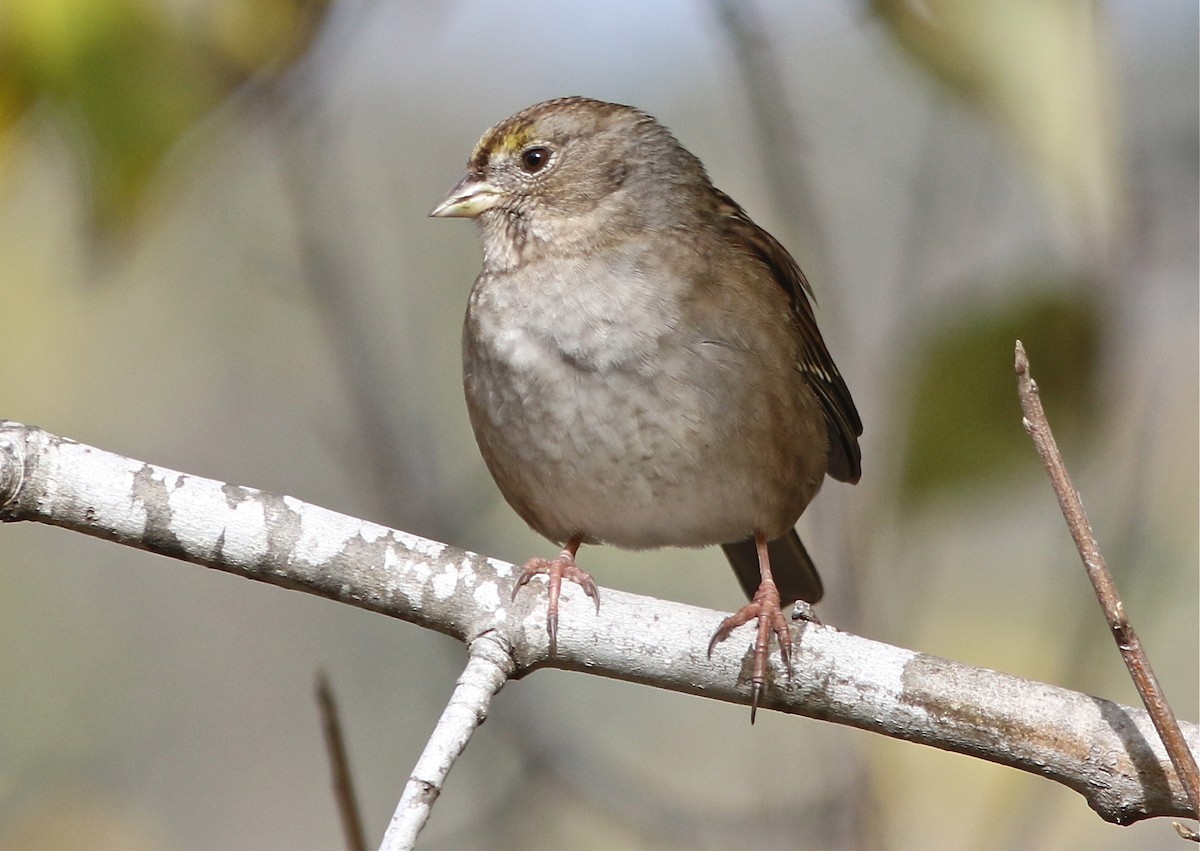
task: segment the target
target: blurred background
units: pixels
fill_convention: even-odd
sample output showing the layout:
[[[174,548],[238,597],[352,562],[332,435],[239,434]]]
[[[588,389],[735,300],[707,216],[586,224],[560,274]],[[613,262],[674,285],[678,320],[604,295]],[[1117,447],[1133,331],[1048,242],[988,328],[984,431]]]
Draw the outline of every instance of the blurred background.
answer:
[[[470,224],[427,219],[487,126],[542,98],[576,93],[638,105],[657,116],[706,164],[713,179],[792,250],[817,290],[820,324],[865,420],[863,482],[854,488],[829,481],[800,528],[827,581],[824,621],[872,638],[1137,705],[1019,415],[1012,342],[1024,340],[1054,428],[1132,617],[1179,715],[1198,719],[1198,7],[1172,0],[850,0],[536,4],[272,0],[0,0],[0,416],[178,470],[271,490],[516,562],[553,552],[502,503],[474,448],[460,393],[459,328],[480,252]],[[377,842],[466,655],[454,641],[397,621],[51,528],[24,523],[0,528],[0,849],[329,849],[342,847],[312,692],[315,670],[327,670],[338,693],[369,836]],[[1120,828],[1102,823],[1074,792],[1023,773],[833,725],[767,713],[751,729],[746,709],[580,675],[545,670],[505,688],[436,805],[422,848],[1178,849],[1166,820]],[[719,550],[627,553],[591,547],[584,563],[601,584],[730,611],[743,601]]]

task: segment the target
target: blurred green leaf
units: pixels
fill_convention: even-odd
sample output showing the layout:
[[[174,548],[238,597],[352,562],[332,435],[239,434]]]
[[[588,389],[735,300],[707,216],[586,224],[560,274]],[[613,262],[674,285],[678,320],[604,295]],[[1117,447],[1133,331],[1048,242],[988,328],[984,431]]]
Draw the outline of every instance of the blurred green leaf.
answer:
[[[218,0],[213,4],[210,20],[211,42],[227,60],[248,74],[280,73],[302,57],[312,44],[332,0]]]
[[[1120,227],[1123,187],[1123,162],[1120,154],[1116,76],[1100,5],[1090,0],[873,0],[872,6],[898,43],[925,70],[998,123],[1017,145],[1056,208],[1103,245]]]
[[[1013,469],[1040,470],[1032,445],[1022,427],[1013,366],[1015,340],[1021,339],[1029,353],[1051,423],[1061,444],[1079,437],[1095,413],[1097,364],[1100,346],[1100,315],[1094,302],[1080,295],[1091,291],[1086,285],[1059,286],[1047,295],[1045,282],[1036,289],[1024,284],[1011,287],[1014,293],[1042,293],[1023,297],[1006,308],[977,307],[950,314],[916,356],[912,414],[908,427],[901,484],[902,503],[915,506],[941,493],[1008,476]]]
[[[39,114],[57,123],[77,150],[94,232],[100,235],[124,232],[135,222],[147,190],[165,155],[203,117],[251,77],[260,73],[278,73],[304,54],[323,18],[327,0],[225,0],[205,7],[204,18],[183,23],[157,0],[0,0],[0,157],[12,156],[15,147],[4,144],[22,117],[38,104],[50,106]]]

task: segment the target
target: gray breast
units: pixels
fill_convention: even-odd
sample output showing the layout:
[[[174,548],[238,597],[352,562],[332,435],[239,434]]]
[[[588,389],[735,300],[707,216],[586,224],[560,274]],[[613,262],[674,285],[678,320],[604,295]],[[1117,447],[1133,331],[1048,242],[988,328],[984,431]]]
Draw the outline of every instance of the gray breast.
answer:
[[[805,470],[797,459],[764,457],[762,443],[776,443],[780,421],[798,421],[792,381],[746,380],[763,370],[746,368],[755,351],[726,346],[680,324],[679,300],[669,285],[647,286],[634,262],[599,269],[584,262],[571,265],[566,276],[539,275],[536,266],[501,276],[481,275],[472,293],[464,329],[464,383],[472,424],[484,459],[507,501],[535,530],[560,543],[577,534],[631,548],[719,543],[746,537],[757,528],[773,536],[790,527],[814,493],[825,470]],[[797,443],[811,445],[814,435],[795,435]]]

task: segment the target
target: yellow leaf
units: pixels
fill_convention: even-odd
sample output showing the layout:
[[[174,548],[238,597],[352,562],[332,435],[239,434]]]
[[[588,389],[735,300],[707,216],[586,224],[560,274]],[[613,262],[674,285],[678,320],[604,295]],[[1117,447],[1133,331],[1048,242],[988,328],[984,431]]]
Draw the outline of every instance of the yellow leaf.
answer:
[[[1056,211],[1074,223],[1092,242],[1103,246],[1117,234],[1121,222],[1123,183],[1113,68],[1104,22],[1093,0],[874,0],[873,6],[898,41],[921,66],[1003,127],[1033,170]]]

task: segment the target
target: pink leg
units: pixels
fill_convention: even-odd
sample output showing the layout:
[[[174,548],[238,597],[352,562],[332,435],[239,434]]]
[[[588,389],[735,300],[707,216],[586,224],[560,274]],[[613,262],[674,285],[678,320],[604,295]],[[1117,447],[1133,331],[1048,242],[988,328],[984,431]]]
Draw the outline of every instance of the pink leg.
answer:
[[[717,644],[729,637],[734,629],[753,620],[757,621],[757,628],[751,679],[752,686],[751,723],[754,723],[758,702],[765,688],[767,664],[771,633],[775,635],[779,643],[781,658],[789,675],[791,671],[790,649],[791,645],[790,627],[782,611],[780,596],[772,576],[765,535],[756,532],[755,537],[761,576],[761,583],[752,600],[738,611],[723,620],[711,639],[708,649],[709,657]]]
[[[587,596],[595,600],[597,614],[599,610],[599,599],[598,588],[590,575],[578,567],[575,562],[575,555],[581,543],[581,539],[576,537],[567,542],[566,548],[556,557],[549,561],[539,558],[531,559],[525,566],[514,587],[512,596],[514,600],[521,587],[528,583],[533,576],[540,574],[548,574],[548,584],[549,602],[547,612],[547,628],[549,636],[551,656],[556,653],[556,643],[558,620],[558,606],[563,578],[575,582],[581,586]]]

